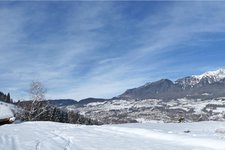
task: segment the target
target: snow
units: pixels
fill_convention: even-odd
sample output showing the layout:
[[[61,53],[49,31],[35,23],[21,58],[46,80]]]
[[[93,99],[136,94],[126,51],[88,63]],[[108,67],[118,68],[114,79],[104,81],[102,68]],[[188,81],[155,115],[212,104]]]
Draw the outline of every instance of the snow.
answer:
[[[214,110],[213,111],[213,112],[220,113],[225,112],[225,108],[223,107],[219,107]]]
[[[177,106],[172,106],[174,107],[170,107],[170,109],[181,109],[185,111],[189,111],[190,109],[191,108]]]
[[[94,112],[105,111],[116,110],[120,110],[129,109],[133,107],[137,108],[146,107],[157,107],[155,106],[161,107],[161,105],[157,105],[158,103],[162,101],[163,100],[152,99],[149,99],[145,100],[138,101],[134,100],[117,100],[102,102],[93,102],[86,105],[86,107],[77,108],[73,106],[68,106],[67,109],[72,110],[76,109],[77,111],[78,109],[79,113],[85,115],[86,112],[90,112],[90,111]]]
[[[204,96],[208,96],[213,94],[206,93],[201,94]]]
[[[170,108],[179,108],[187,111],[191,109],[192,108],[194,108],[195,113],[197,114],[201,114],[203,109],[204,108],[209,104],[220,105],[224,105],[225,103],[225,102],[221,100],[222,98],[219,100],[211,99],[213,100],[203,100],[205,101],[199,100],[191,99],[181,98],[183,99],[178,99],[179,105],[176,106],[176,103],[178,103],[173,101],[169,102],[168,101],[168,106],[169,104]],[[225,110],[222,108],[218,108],[220,109],[216,112],[221,112]],[[215,110],[214,110],[215,112],[217,111]]]
[[[163,123],[163,121],[155,120],[148,120],[144,118],[139,118],[135,120],[140,123]]]
[[[210,78],[215,80],[213,81],[220,81],[220,80],[225,78],[225,69],[219,69],[215,71],[209,71],[201,75],[194,75],[193,77],[197,79],[198,79],[199,82],[202,78]]]
[[[11,111],[10,107],[9,107],[6,105],[1,104],[0,107],[0,119],[4,119],[13,117],[14,116],[12,111]]]
[[[0,126],[0,149],[3,150],[53,150],[73,150],[71,149],[81,150],[152,150],[225,150],[225,144],[224,140],[225,136],[225,122],[209,122],[187,123],[172,123],[168,124],[162,123],[144,123],[116,125],[93,126],[77,125],[48,122],[25,122],[25,123]],[[184,133],[184,131],[190,131],[190,133]]]
[[[108,111],[111,110],[119,110],[132,107],[132,105],[130,105],[131,102],[124,100],[115,100],[111,102],[110,101],[106,102],[107,101],[103,102],[93,102],[86,105],[89,108],[97,108],[95,107],[100,108]]]
[[[144,122],[149,122],[149,120],[162,120],[165,122],[171,122],[171,121],[175,122],[179,119],[175,119],[170,116],[172,114],[173,115],[178,112],[189,114],[193,116],[196,115],[204,115],[205,117],[207,113],[212,120],[224,120],[225,108],[225,97],[220,97],[220,98],[204,100],[199,99],[195,99],[181,98],[176,100],[166,101],[154,99],[136,100],[125,100],[111,101],[107,101],[103,103],[96,102],[90,103],[84,107],[68,106],[67,109],[71,110],[75,110],[81,114],[87,117],[93,118],[106,123],[106,118],[109,124],[113,122],[110,121],[118,119],[120,114],[124,114],[126,115],[125,119],[129,118],[130,119],[135,120],[141,123]],[[185,121],[197,121],[197,120],[190,118]],[[218,115],[219,112],[222,115]],[[167,112],[171,114],[168,115]],[[210,117],[215,115],[215,117]],[[113,123],[117,123],[116,121]]]

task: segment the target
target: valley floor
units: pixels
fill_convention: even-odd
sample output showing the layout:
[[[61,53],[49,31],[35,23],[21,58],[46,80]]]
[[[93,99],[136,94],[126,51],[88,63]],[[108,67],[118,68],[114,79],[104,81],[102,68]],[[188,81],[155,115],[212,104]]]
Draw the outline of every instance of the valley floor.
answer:
[[[204,150],[225,150],[225,122],[209,122],[187,123],[145,123],[114,125],[93,126],[77,125],[48,122],[25,122],[25,123],[0,126],[0,150]],[[189,132],[187,134],[183,131]]]

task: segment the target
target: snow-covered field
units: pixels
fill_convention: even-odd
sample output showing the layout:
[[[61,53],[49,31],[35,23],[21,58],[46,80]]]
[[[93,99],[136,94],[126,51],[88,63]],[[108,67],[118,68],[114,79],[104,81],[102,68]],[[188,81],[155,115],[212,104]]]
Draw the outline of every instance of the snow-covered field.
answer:
[[[177,123],[145,123],[114,125],[93,126],[77,125],[48,122],[25,122],[25,123],[0,126],[0,150],[225,150],[225,122],[210,122],[184,123],[179,124]]]

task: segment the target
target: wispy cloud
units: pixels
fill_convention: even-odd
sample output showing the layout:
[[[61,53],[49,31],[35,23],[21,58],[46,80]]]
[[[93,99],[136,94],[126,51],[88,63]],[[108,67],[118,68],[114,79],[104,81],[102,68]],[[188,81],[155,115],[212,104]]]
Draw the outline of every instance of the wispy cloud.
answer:
[[[11,92],[16,99],[24,99],[28,98],[27,91],[32,80],[39,80],[44,83],[48,90],[48,98],[70,98],[79,99],[87,97],[104,97],[109,98],[120,94],[125,90],[157,79],[169,77],[173,79],[191,73],[195,74],[213,68],[224,67],[221,59],[206,65],[206,59],[218,58],[220,55],[212,56],[212,50],[206,48],[204,54],[203,50],[206,46],[210,47],[215,42],[222,42],[224,39],[225,16],[224,6],[218,2],[170,2],[172,3],[141,2],[51,2],[11,3],[1,2],[0,17],[0,50],[1,54],[0,65],[0,90],[7,92]],[[217,52],[222,51],[218,47]]]

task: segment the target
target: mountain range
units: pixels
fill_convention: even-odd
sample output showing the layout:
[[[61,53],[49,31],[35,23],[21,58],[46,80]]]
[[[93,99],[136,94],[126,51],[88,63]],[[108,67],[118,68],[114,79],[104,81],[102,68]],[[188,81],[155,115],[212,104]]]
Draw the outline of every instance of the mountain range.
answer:
[[[109,100],[87,99],[83,105],[73,105],[67,106],[67,109],[76,111],[88,118],[93,118],[103,123],[103,124],[120,123],[144,122],[148,121],[179,122],[182,120],[189,122],[213,120],[214,121],[225,121],[225,69],[220,69],[215,71],[210,71],[200,75],[193,75],[172,81],[168,79],[162,79],[158,81],[152,82],[139,87],[127,90],[122,94]]]
[[[79,101],[78,101],[71,99],[63,99],[47,100],[50,104],[51,104],[59,107],[73,105],[77,105],[81,106],[92,102],[102,102],[110,100],[111,99],[96,98],[85,98],[87,99],[83,99]]]
[[[225,69],[220,69],[215,71],[210,71],[200,75],[195,75],[182,78],[175,81],[174,82],[168,79],[162,79],[158,81],[149,83],[146,84],[137,88],[130,89],[126,91],[117,98],[124,99],[159,99],[168,100],[181,98],[196,99],[207,99],[221,97],[225,96]]]
[[[150,99],[161,99],[165,101],[169,101],[175,99],[183,98],[192,99],[200,99],[202,100],[207,99],[211,99],[225,96],[225,69],[219,69],[215,71],[211,71],[198,75],[194,75],[181,78],[174,81],[167,79],[163,79],[153,82],[146,83],[146,84],[139,87],[126,90],[125,92],[118,96],[114,97],[110,99],[98,98],[88,98],[78,101],[71,99],[49,100],[51,104],[59,106],[78,105],[84,105],[93,102],[99,102],[110,101],[120,99],[130,100],[133,99],[137,100]]]

